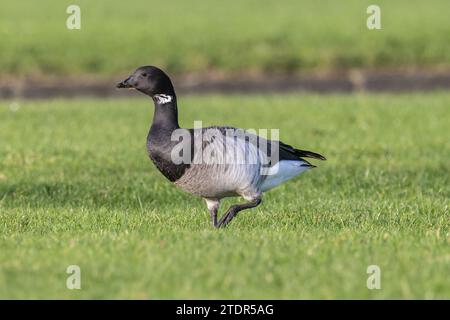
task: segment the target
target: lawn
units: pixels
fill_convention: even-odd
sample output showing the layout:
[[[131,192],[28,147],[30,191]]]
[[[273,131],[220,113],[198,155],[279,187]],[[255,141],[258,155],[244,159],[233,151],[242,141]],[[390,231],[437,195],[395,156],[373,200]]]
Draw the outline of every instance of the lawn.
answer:
[[[323,1],[305,0],[270,1],[266,0],[219,1],[215,0],[172,1],[154,0],[107,1],[74,0],[22,0],[2,3],[0,13],[0,69],[2,73],[17,76],[32,75],[114,75],[127,72],[139,65],[155,64],[173,73],[184,72],[207,72],[214,69],[223,72],[284,72],[357,68],[423,67],[444,68],[450,67],[450,25],[448,15],[450,6],[448,0],[414,0],[376,0],[381,9],[381,30],[368,30],[366,26],[367,7],[375,2],[370,0]],[[75,3],[81,7],[81,30],[66,29],[67,7]]]
[[[0,102],[0,298],[295,298],[450,298],[450,236],[449,231],[450,165],[449,161],[450,93],[432,93],[403,95],[341,95],[205,96],[180,98],[180,115],[183,126],[192,127],[194,120],[202,120],[205,124],[226,124],[249,128],[279,128],[282,141],[325,154],[329,161],[316,163],[319,167],[266,194],[262,205],[254,210],[242,212],[226,229],[216,230],[209,225],[209,215],[202,200],[189,196],[173,186],[161,176],[146,157],[145,140],[153,109],[148,99],[97,100],[91,99]],[[81,290],[68,290],[66,269],[70,264],[81,267]],[[378,265],[381,269],[381,290],[369,290],[366,286],[368,265]]]

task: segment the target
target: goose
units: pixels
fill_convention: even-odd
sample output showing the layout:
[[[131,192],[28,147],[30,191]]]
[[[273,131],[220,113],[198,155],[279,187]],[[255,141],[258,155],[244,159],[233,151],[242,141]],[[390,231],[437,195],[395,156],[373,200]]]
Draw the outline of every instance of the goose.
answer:
[[[324,156],[314,152],[297,149],[280,141],[267,139],[245,130],[228,126],[214,126],[203,128],[185,129],[180,127],[178,122],[177,99],[172,81],[164,71],[154,66],[143,66],[136,69],[129,77],[118,83],[115,87],[134,89],[152,98],[154,105],[154,115],[147,138],[147,151],[150,158],[160,172],[169,180],[183,190],[193,195],[203,198],[210,214],[212,225],[217,228],[225,227],[240,211],[256,207],[261,204],[263,193],[293,178],[315,166],[303,158],[325,160]],[[219,206],[223,198],[241,196],[246,202],[233,205],[218,219]]]

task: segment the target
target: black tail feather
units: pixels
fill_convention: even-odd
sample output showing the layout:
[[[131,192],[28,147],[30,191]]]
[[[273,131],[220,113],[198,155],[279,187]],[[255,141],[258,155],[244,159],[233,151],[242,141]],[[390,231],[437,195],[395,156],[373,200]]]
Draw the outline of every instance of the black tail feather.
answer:
[[[279,144],[280,150],[283,150],[297,157],[312,158],[321,160],[325,160],[327,159],[323,156],[317,153],[311,151],[296,149],[295,148],[280,141]]]
[[[312,158],[321,160],[325,160],[327,159],[323,156],[317,153],[309,151],[304,150],[294,149],[295,150],[295,154],[299,156],[300,157]]]

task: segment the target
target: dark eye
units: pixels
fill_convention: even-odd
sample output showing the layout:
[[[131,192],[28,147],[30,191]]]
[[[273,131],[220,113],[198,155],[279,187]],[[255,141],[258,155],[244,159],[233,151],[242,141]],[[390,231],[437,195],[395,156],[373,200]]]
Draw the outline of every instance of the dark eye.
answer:
[[[147,77],[147,73],[143,73],[142,75],[143,77]]]

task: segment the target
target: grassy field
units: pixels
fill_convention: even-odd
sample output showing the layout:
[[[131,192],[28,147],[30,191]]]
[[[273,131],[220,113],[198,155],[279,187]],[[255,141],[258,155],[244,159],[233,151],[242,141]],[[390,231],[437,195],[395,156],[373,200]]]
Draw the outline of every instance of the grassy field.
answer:
[[[450,93],[409,95],[289,96],[206,96],[181,99],[180,114],[183,125],[191,127],[194,120],[202,120],[205,124],[227,124],[249,128],[280,128],[281,140],[325,154],[330,160],[320,163],[318,168],[266,194],[262,205],[255,210],[243,212],[225,230],[213,230],[203,202],[178,190],[160,175],[146,157],[145,140],[153,108],[147,99],[101,100],[71,100],[0,102],[0,298],[376,298],[450,298],[449,169]],[[66,267],[79,264],[82,276],[82,290],[66,290]],[[379,265],[382,271],[381,290],[368,290],[366,285],[368,265]]]
[[[450,67],[450,25],[448,17],[449,5],[448,0],[398,0],[394,1],[380,0],[376,2],[381,7],[382,31],[369,31],[366,27],[367,7],[374,2],[368,0],[324,1],[308,1],[290,0],[282,2],[263,0],[221,1],[200,0],[188,1],[137,0],[129,1],[84,0],[42,1],[23,0],[2,3],[0,14],[0,71],[15,75],[113,74],[128,72],[138,65],[154,64],[173,72],[199,72],[211,70],[232,71],[272,71],[281,72],[302,70],[412,66],[427,67]],[[66,7],[75,3],[81,7],[81,30],[66,30]]]

